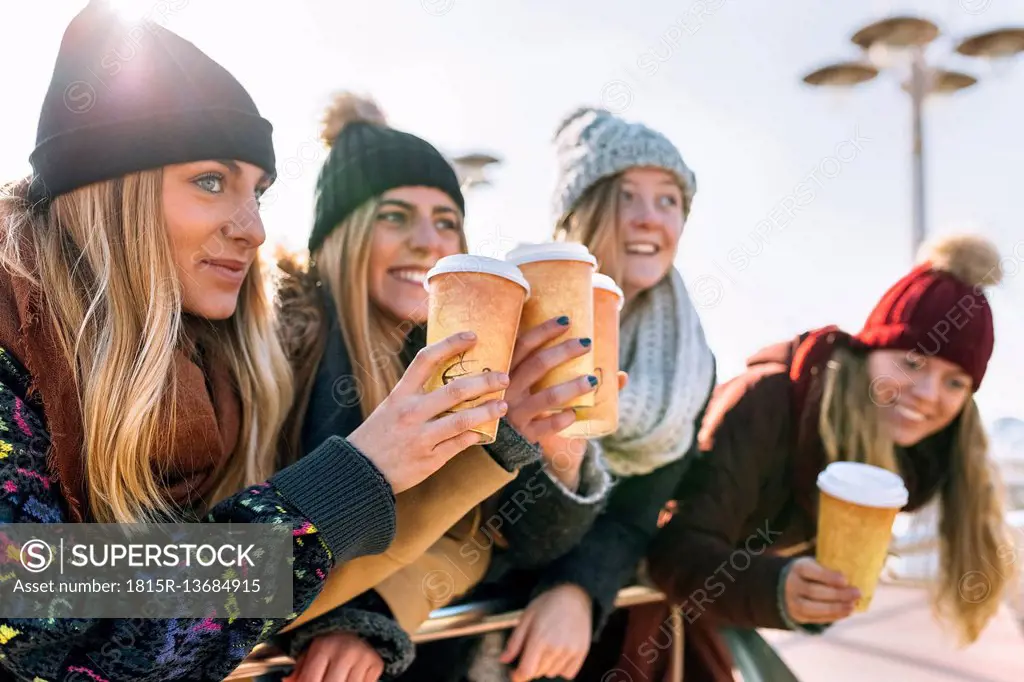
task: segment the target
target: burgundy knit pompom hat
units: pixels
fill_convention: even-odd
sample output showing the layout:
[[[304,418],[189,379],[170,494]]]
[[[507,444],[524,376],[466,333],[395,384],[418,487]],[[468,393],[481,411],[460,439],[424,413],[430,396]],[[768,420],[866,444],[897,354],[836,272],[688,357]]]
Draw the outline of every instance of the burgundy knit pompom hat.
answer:
[[[869,316],[862,329],[854,337],[855,343],[870,350],[896,350],[915,351],[926,357],[939,357],[954,363],[971,376],[975,392],[980,386],[994,347],[994,329],[992,312],[983,287],[998,284],[1002,276],[998,251],[993,244],[980,236],[958,235],[943,238],[924,247],[919,264],[886,292]]]

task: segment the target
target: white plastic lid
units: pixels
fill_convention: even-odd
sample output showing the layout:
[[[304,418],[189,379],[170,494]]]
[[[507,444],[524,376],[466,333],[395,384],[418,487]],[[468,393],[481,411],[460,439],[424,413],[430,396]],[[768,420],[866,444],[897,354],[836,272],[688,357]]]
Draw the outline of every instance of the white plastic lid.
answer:
[[[907,504],[909,495],[902,478],[898,475],[881,467],[855,462],[832,462],[819,475],[817,481],[819,489],[834,497],[863,506],[889,508],[901,508]]]
[[[593,287],[612,292],[619,297],[618,309],[621,310],[624,304],[624,293],[611,276],[596,272],[593,276]]]
[[[583,244],[571,242],[549,242],[536,244],[520,244],[506,255],[506,260],[517,265],[534,262],[567,260],[585,262],[596,268],[597,264],[596,259]]]
[[[482,273],[502,277],[519,285],[530,295],[530,285],[517,266],[508,262],[488,257],[466,254],[456,254],[442,258],[428,272],[424,281],[424,288],[429,289],[429,280],[436,275],[452,273]]]

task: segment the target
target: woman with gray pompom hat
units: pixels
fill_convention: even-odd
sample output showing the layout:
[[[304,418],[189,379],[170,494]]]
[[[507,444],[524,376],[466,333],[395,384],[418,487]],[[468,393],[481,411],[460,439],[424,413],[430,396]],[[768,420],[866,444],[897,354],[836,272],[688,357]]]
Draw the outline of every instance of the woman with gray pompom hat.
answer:
[[[606,508],[580,542],[564,556],[538,570],[504,577],[494,591],[522,590],[531,600],[519,625],[505,643],[502,635],[489,635],[467,676],[471,680],[563,678],[585,678],[610,652],[614,659],[621,622],[602,633],[613,611],[616,593],[635,578],[637,567],[657,529],[659,516],[696,450],[696,431],[715,380],[715,363],[698,316],[674,262],[696,190],[696,179],[677,148],[662,134],[640,123],[627,121],[603,109],[580,108],[565,119],[555,134],[558,174],[554,200],[555,238],[585,244],[598,260],[600,272],[612,277],[624,292],[626,301],[621,320],[620,367],[629,374],[629,383],[620,394],[620,428],[614,433],[596,440],[566,439],[558,447],[599,453],[616,480]],[[506,533],[514,541],[517,528],[513,526]],[[589,651],[594,655],[584,666]]]

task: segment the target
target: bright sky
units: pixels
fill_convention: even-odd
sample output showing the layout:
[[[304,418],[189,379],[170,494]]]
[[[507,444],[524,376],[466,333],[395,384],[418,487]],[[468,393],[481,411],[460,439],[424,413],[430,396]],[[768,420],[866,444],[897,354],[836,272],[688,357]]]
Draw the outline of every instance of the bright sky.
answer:
[[[724,377],[738,372],[747,353],[817,325],[836,323],[855,331],[885,288],[908,270],[910,225],[909,102],[890,73],[840,98],[802,85],[799,78],[814,67],[857,54],[848,37],[861,25],[895,12],[921,12],[941,26],[945,37],[933,45],[937,60],[981,77],[978,86],[929,106],[926,119],[930,234],[975,230],[994,240],[1006,256],[1007,281],[990,296],[996,311],[997,349],[979,400],[988,421],[1007,414],[1024,418],[1024,364],[1019,357],[1024,330],[1024,233],[1017,202],[1024,180],[1024,57],[1006,70],[948,55],[956,38],[1003,25],[1024,25],[1024,5],[1018,0],[863,0],[859,2],[705,0],[618,2],[611,0],[382,0],[338,3],[327,0],[121,0],[195,42],[241,79],[274,127],[280,177],[264,213],[272,241],[303,245],[311,223],[313,184],[325,152],[316,142],[319,116],[332,90],[347,88],[375,95],[395,126],[419,134],[449,153],[483,149],[505,158],[492,187],[474,189],[468,198],[468,227],[474,252],[501,256],[520,240],[542,240],[550,235],[549,199],[555,171],[550,137],[564,114],[582,104],[602,105],[667,133],[697,173],[699,188],[678,263],[693,293]],[[26,174],[40,105],[64,27],[85,0],[7,3],[0,27],[0,63],[5,63],[5,135],[0,136],[0,178]]]

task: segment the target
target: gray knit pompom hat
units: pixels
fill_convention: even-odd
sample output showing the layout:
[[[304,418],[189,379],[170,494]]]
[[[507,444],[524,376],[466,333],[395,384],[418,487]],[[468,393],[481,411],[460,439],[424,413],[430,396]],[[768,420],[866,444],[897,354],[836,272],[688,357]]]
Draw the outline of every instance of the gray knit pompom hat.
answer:
[[[692,203],[696,188],[695,174],[685,163],[678,149],[662,134],[640,123],[628,122],[601,108],[584,107],[576,110],[564,119],[555,134],[558,174],[553,204],[556,221],[560,222],[575,206],[588,189],[600,180],[634,167],[656,167],[674,173],[684,193],[684,217]]]

